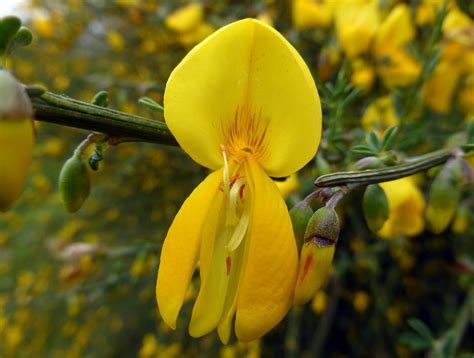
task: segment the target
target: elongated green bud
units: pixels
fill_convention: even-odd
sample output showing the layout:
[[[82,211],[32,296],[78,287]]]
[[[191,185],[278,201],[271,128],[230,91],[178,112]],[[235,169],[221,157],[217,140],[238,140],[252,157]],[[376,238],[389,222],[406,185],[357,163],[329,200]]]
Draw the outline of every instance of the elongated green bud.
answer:
[[[298,252],[300,252],[303,243],[305,232],[308,222],[313,214],[313,210],[311,209],[310,205],[305,202],[306,201],[301,201],[296,204],[289,212],[293,227],[293,230],[298,248]]]
[[[383,189],[377,184],[372,184],[367,187],[364,193],[363,200],[363,210],[365,219],[368,226],[371,231],[376,232],[380,230],[389,216],[389,206],[387,198],[385,193]]]
[[[86,164],[83,160],[80,153],[76,153],[66,161],[61,170],[59,178],[59,188],[62,199],[66,209],[68,212],[73,213],[79,210],[89,195],[90,191],[90,182]]]
[[[34,127],[32,119],[33,113],[31,103],[22,85],[6,70],[0,70],[0,185],[0,210],[6,210],[18,199],[22,192],[29,165],[31,161],[35,136]]]
[[[331,266],[335,250],[335,246],[339,236],[340,226],[338,216],[334,209],[326,207],[322,207],[313,214],[308,223],[305,233],[305,239],[302,248],[300,258],[300,265],[295,289],[294,304],[298,305],[302,305],[310,301],[317,291],[323,284],[329,270]]]
[[[427,220],[430,226],[431,231],[438,234],[442,232],[448,227],[454,216],[461,194],[460,182],[461,162],[455,159],[448,162],[436,176],[431,186],[429,196],[429,203],[426,214]]]

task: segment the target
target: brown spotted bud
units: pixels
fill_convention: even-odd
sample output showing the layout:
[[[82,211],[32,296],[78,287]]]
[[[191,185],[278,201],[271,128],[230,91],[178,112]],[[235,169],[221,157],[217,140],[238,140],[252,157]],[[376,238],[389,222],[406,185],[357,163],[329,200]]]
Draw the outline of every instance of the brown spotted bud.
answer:
[[[76,153],[66,161],[61,170],[59,178],[59,188],[62,199],[66,209],[68,212],[73,213],[79,210],[89,195],[90,191],[90,182],[86,164],[83,159],[81,154]]]
[[[35,133],[32,119],[33,115],[32,105],[22,85],[6,70],[0,70],[0,183],[0,210],[5,210],[9,208],[14,201],[16,201],[23,191],[25,179],[32,156]]]
[[[298,305],[302,305],[310,301],[313,297],[318,289],[322,286],[331,266],[335,250],[335,246],[339,236],[340,226],[338,216],[334,209],[326,207],[322,207],[313,214],[308,223],[305,233],[305,237],[300,257],[300,265],[295,289],[294,304]]]
[[[372,184],[367,187],[364,193],[363,200],[363,210],[365,219],[368,226],[371,231],[376,232],[380,230],[389,216],[389,206],[388,202],[387,197],[383,189],[377,184]]]

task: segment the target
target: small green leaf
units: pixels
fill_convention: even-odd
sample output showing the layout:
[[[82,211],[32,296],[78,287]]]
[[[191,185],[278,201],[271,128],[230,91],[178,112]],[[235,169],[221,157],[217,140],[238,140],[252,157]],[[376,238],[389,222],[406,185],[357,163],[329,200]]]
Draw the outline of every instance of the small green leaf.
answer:
[[[398,118],[402,118],[404,113],[404,109],[403,96],[401,92],[397,91],[398,92],[393,92],[391,96],[392,101],[395,111],[396,114]]]
[[[414,333],[410,332],[405,332],[400,335],[399,340],[402,344],[406,345],[409,349],[416,352],[416,351],[420,351],[425,350],[431,347],[432,343],[429,341],[427,341],[418,335]]]
[[[8,50],[10,44],[15,35],[21,27],[21,21],[18,17],[12,16],[8,16],[0,19],[0,56],[4,56]]]
[[[474,144],[474,118],[472,118],[469,123],[468,125],[467,132],[467,143],[470,144]]]
[[[375,131],[370,131],[366,136],[366,140],[369,147],[377,153],[381,149],[381,145],[380,140],[378,136]]]
[[[153,100],[147,97],[141,97],[138,102],[152,109],[153,110],[163,113],[164,111],[164,110],[163,106],[162,106]]]
[[[430,329],[429,328],[425,323],[418,319],[414,318],[410,318],[409,320],[408,318],[408,324],[422,337],[426,340],[432,342],[434,339]]]
[[[363,92],[363,90],[359,88],[354,88],[346,97],[346,98],[342,100],[341,105],[340,103],[341,108],[344,108],[350,104],[360,96]]]
[[[92,101],[92,104],[103,107],[108,107],[109,99],[109,93],[106,91],[98,91],[100,92],[96,93]]]
[[[369,156],[374,156],[377,154],[370,150],[355,149],[351,149],[352,152],[360,155]]]
[[[391,143],[392,145],[393,140],[398,132],[398,127],[394,126],[387,129],[384,134],[382,141],[382,150],[387,150],[391,148]]]

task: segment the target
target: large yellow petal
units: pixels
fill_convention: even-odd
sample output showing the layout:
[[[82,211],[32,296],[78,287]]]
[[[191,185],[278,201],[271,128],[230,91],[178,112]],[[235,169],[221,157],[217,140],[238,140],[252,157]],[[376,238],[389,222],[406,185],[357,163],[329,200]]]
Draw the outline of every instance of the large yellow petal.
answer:
[[[23,191],[25,180],[32,157],[35,136],[33,124],[31,118],[17,119],[0,119],[0,211],[5,210],[20,196]]]
[[[210,174],[191,194],[182,205],[169,230],[162,249],[156,287],[157,301],[162,318],[172,328],[176,328],[176,320],[184,299],[185,294],[195,268],[203,230],[209,210],[218,191],[219,185],[222,180],[222,169]]]
[[[271,176],[286,176],[299,169],[313,157],[319,143],[321,132],[321,111],[318,93],[308,68],[294,48],[274,29],[256,20],[246,19],[231,24],[217,31],[193,49],[175,69],[168,80],[164,98],[166,122],[182,148],[197,162],[210,168],[219,168],[223,162],[220,145],[229,145],[229,129],[237,122],[246,122],[247,128],[257,128],[259,134],[266,133],[258,139],[251,129],[239,131],[242,137],[235,141],[245,147],[262,141],[264,149],[259,157],[260,163]],[[258,125],[252,127],[251,122],[258,118]]]
[[[250,341],[260,337],[278,324],[288,311],[291,306],[298,267],[297,251],[292,226],[286,206],[276,186],[273,182],[253,160],[249,160],[249,173],[253,182],[252,188],[253,194],[253,206],[252,217],[247,238],[247,253],[243,266],[243,275],[239,288],[235,323],[236,335],[239,341]]]
[[[265,158],[260,159],[260,164],[270,176],[280,177],[287,176],[297,171],[313,158],[319,145],[321,134],[321,110],[319,96],[313,79],[303,59],[285,38],[272,28],[259,22],[253,21],[254,29],[254,35],[248,89],[248,105],[261,115],[263,121],[268,120],[268,126],[264,141],[266,152]]]

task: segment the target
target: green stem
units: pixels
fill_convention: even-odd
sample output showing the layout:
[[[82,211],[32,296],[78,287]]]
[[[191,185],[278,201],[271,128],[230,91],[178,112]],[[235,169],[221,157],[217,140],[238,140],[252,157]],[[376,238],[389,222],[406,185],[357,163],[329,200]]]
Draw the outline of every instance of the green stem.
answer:
[[[412,161],[397,165],[385,168],[360,171],[342,172],[324,175],[316,179],[315,185],[319,187],[330,187],[346,185],[360,186],[389,181],[412,175],[444,163],[453,155],[453,149],[446,149],[437,151],[427,154]]]
[[[473,319],[474,309],[474,287],[472,287],[467,294],[465,299],[456,316],[453,326],[438,340],[436,342],[430,356],[434,358],[443,357],[447,357],[446,352],[447,348],[453,355],[455,353],[464,335],[469,323]]]
[[[110,135],[120,137],[125,137],[131,140],[178,146],[175,139],[164,122],[128,114],[115,110],[95,105],[49,92],[46,92],[39,96],[35,96],[31,95],[32,102],[35,113],[35,120],[42,121],[73,127],[101,132]]]

